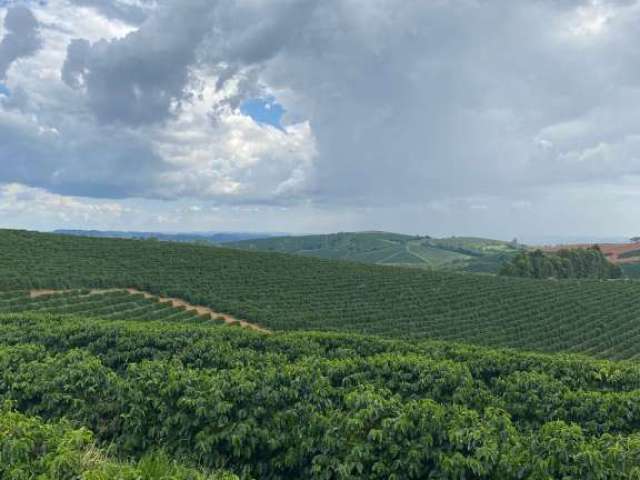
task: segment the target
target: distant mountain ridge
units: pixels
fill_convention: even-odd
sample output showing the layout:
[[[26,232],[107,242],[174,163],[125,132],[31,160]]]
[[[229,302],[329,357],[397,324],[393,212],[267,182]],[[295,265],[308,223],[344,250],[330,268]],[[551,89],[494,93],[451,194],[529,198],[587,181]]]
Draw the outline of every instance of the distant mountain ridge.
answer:
[[[63,229],[52,232],[56,234],[88,237],[107,238],[148,239],[155,239],[161,241],[166,241],[194,243],[226,244],[224,243],[267,238],[274,236],[280,236],[284,234],[280,233],[240,232],[169,233],[153,232],[119,231],[83,230],[66,230]]]
[[[438,239],[427,236],[418,236],[376,231],[344,232],[320,235],[286,236],[230,242],[224,246],[248,250],[267,251],[302,255],[375,264],[494,273],[498,271],[501,265],[526,247],[513,242],[472,237],[454,237]]]

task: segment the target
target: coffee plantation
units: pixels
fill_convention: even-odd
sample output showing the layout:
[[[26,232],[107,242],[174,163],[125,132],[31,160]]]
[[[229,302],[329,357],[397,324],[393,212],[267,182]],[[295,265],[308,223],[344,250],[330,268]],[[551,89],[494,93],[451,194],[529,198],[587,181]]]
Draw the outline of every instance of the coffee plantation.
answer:
[[[408,339],[432,338],[493,346],[552,352],[575,352],[608,359],[630,359],[640,355],[640,321],[640,282],[620,280],[539,280],[373,266],[270,253],[249,252],[213,247],[146,241],[70,237],[17,231],[0,231],[0,290],[107,288],[135,288],[159,295],[177,297],[196,305],[204,305],[272,330],[333,330]]]
[[[429,341],[411,342],[337,333],[279,333],[271,335],[205,323],[106,320],[38,313],[0,315],[0,398],[14,409],[3,414],[40,428],[69,430],[79,448],[88,446],[91,430],[99,446],[107,446],[120,463],[126,458],[133,469],[159,450],[193,473],[225,469],[242,478],[397,479],[446,478],[544,479],[549,478],[640,478],[640,366],[634,363],[600,361],[568,355],[531,354]],[[42,470],[48,459],[27,460]]]
[[[200,246],[143,241],[77,238],[0,230],[0,479],[147,480],[320,479],[640,479],[640,373],[637,318],[640,284],[633,281],[537,280],[411,270]],[[192,305],[207,306],[251,323],[205,314]],[[192,307],[177,306],[167,297],[183,298]]]

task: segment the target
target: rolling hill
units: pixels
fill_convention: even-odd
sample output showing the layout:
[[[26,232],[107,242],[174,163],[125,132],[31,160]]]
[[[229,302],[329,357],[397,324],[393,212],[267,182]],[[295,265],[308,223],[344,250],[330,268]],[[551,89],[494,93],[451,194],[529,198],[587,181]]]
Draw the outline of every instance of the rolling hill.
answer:
[[[491,348],[482,345],[517,347],[522,350],[572,351],[603,357],[636,359],[640,354],[637,314],[640,306],[640,283],[629,281],[546,281],[370,265],[274,253],[254,252],[181,243],[74,237],[0,230],[0,478],[64,478],[142,480],[169,478],[177,480],[322,479],[384,480],[391,478],[418,480],[426,478],[508,480],[567,478],[640,479],[640,365],[635,361],[611,361],[564,353],[550,354]],[[232,328],[241,324],[202,311],[203,306],[239,316],[270,329]]]
[[[640,309],[640,283],[633,281],[568,280],[558,281],[505,278],[474,274],[387,267],[274,253],[255,252],[178,243],[72,237],[17,231],[0,231],[0,290],[92,288],[135,288],[166,297],[175,297],[247,320],[271,330],[329,330],[379,335],[390,338],[451,340],[497,347],[513,347],[525,350],[577,352],[612,359],[634,358],[640,355],[640,326],[637,313]]]
[[[504,261],[521,250],[521,246],[501,241],[469,237],[456,237],[440,239],[383,232],[354,232],[322,235],[290,236],[229,242],[226,246],[235,248],[258,251],[276,252],[352,261],[375,264],[495,273]]]

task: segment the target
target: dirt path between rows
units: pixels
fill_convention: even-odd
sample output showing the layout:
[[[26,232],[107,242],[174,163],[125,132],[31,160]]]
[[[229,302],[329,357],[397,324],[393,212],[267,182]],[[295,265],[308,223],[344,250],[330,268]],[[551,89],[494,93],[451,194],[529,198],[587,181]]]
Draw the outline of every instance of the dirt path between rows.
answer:
[[[115,292],[127,292],[131,294],[142,294],[145,298],[154,299],[161,303],[165,303],[170,302],[174,308],[183,307],[189,310],[195,310],[200,315],[210,314],[212,318],[223,319],[228,324],[232,324],[239,323],[241,327],[250,329],[264,333],[272,333],[268,330],[256,324],[235,317],[230,315],[218,312],[208,307],[193,305],[181,299],[157,296],[145,291],[138,290],[138,289],[129,288],[127,289],[91,289],[88,295],[96,295]],[[70,290],[58,290],[43,289],[39,290],[30,290],[30,298],[36,298],[49,295],[53,295],[65,292]]]

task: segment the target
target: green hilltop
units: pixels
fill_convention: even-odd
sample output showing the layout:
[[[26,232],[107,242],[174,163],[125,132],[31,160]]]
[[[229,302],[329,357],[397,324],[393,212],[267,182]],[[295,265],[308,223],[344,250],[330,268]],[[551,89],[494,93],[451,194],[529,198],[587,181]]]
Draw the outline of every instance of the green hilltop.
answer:
[[[521,251],[523,247],[515,243],[474,237],[454,237],[437,239],[426,236],[415,236],[384,232],[372,231],[368,232],[346,232],[331,234],[275,237],[228,243],[224,246],[249,250],[286,253],[318,257],[328,259],[353,261],[374,264],[492,273],[496,273],[502,264]]]

